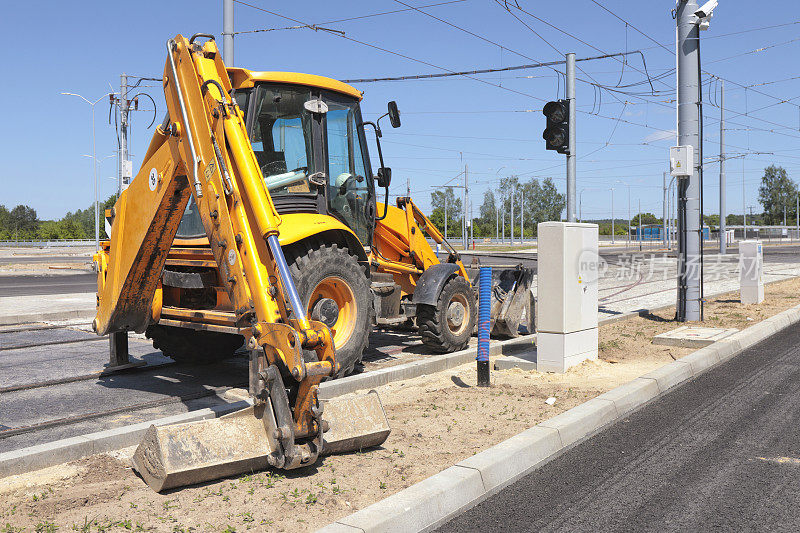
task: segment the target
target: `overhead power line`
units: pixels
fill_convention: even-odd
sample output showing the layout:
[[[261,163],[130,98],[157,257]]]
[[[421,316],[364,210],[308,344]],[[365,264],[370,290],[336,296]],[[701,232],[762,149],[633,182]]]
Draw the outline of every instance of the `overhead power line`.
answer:
[[[361,78],[340,80],[346,83],[365,83],[389,81],[400,81],[433,78],[441,78],[457,76],[461,76],[469,74],[479,74],[540,68],[566,64],[566,60],[557,60],[559,61],[542,62],[504,67],[480,69],[430,74],[421,74],[389,77],[373,78]],[[640,53],[638,51],[629,51],[576,59],[576,61],[588,61],[597,60]]]
[[[299,25],[249,30],[234,32],[233,35],[287,30],[306,29],[313,29],[325,24],[332,24],[357,20],[404,12],[414,10],[410,8],[399,9],[350,17],[346,18],[327,21],[312,25]],[[419,7],[426,8],[435,7],[464,2],[468,0],[449,0],[441,2],[425,5]],[[234,0],[236,2],[253,7],[248,4]]]

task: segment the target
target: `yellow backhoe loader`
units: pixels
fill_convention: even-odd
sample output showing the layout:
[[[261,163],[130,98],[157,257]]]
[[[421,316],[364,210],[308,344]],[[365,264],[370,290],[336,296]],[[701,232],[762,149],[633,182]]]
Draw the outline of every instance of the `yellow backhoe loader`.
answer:
[[[222,290],[233,311],[234,319],[250,353],[249,387],[255,406],[217,419],[163,427],[151,426],[132,459],[135,468],[156,491],[270,466],[291,469],[313,464],[320,453],[353,450],[382,443],[389,434],[388,423],[376,393],[322,404],[318,401],[318,386],[322,379],[336,375],[341,368],[330,327],[307,315],[279,239],[283,232],[292,236],[291,220],[278,214],[261,171],[261,164],[249,140],[241,107],[231,96],[233,88],[212,36],[199,34],[188,40],[180,35],[167,41],[167,58],[162,82],[169,115],[153,136],[141,169],[112,209],[110,242],[95,256],[98,268],[98,305],[93,327],[99,335],[111,334],[112,351],[123,348],[128,331],[143,332],[160,318],[165,301],[162,277],[167,257],[190,197],[199,215]],[[309,94],[302,104],[309,121],[323,122],[326,104],[319,93]],[[309,177],[307,184],[323,183],[318,175]]]
[[[326,402],[323,410],[316,397],[319,381],[348,374],[360,360],[373,325],[399,325],[415,321],[425,344],[443,353],[465,348],[476,325],[476,297],[467,272],[456,252],[410,198],[398,198],[396,207],[387,204],[391,170],[382,162],[380,121],[363,122],[360,111],[361,92],[348,85],[322,76],[225,68],[212,36],[199,34],[187,40],[182,35],[170,40],[163,81],[168,114],[154,135],[140,171],[107,215],[112,235],[98,255],[98,309],[95,327],[98,334],[110,333],[112,354],[126,351],[126,331],[145,332],[157,348],[177,361],[204,362],[228,357],[244,345],[250,354],[250,392],[256,402],[253,408],[211,421],[151,429],[134,457],[134,465],[150,485],[159,490],[268,466],[295,468],[313,463],[318,454],[347,451],[382,443],[390,431],[377,394]],[[495,288],[494,330],[502,334],[516,336],[523,314],[532,332],[531,271],[519,269],[502,273]],[[367,148],[366,125],[374,129],[381,167],[374,177]],[[449,251],[447,262],[440,262],[425,235]],[[395,128],[401,124],[397,107],[392,101],[386,114]],[[384,202],[378,202],[376,188],[385,188]]]
[[[307,315],[330,326],[340,367],[333,377],[349,374],[360,361],[374,324],[382,326],[416,324],[425,344],[435,351],[448,352],[466,348],[476,324],[475,292],[471,288],[468,273],[455,250],[409,198],[397,198],[397,207],[386,204],[392,170],[384,165],[380,142],[380,121],[363,123],[360,110],[361,93],[349,85],[321,76],[281,72],[255,72],[240,68],[226,69],[265,184],[281,222],[279,240]],[[229,298],[196,205],[190,200],[166,261],[160,284],[161,310],[145,331],[156,347],[177,361],[201,362],[230,357],[242,343],[245,325]],[[494,334],[516,337],[523,316],[527,316],[526,328],[532,332],[531,270],[515,269],[497,275],[492,316]],[[373,177],[366,136],[366,125],[373,128],[381,166]],[[448,261],[441,263],[425,236],[448,250]],[[387,114],[393,127],[401,125],[396,103],[390,102]],[[378,188],[385,188],[384,202],[378,201]],[[306,358],[313,359],[314,353],[306,350]]]

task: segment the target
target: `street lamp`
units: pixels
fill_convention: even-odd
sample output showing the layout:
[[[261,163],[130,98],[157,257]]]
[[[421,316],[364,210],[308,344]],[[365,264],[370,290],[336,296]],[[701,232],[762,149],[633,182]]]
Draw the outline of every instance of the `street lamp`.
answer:
[[[96,141],[95,124],[95,105],[113,93],[110,92],[105,94],[93,102],[79,94],[66,92],[60,94],[65,95],[74,96],[80,98],[90,105],[92,110],[92,137],[94,168],[95,196],[95,236],[96,252],[99,252],[99,199],[98,201],[99,190],[97,172]]]

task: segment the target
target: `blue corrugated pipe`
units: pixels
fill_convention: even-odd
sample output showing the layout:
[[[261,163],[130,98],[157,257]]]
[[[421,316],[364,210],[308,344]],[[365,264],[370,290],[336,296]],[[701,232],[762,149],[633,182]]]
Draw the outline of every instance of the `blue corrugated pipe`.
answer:
[[[490,326],[491,298],[491,289],[492,271],[491,267],[481,267],[479,273],[479,300],[478,333],[477,367],[478,377],[478,386],[489,386],[489,348]]]

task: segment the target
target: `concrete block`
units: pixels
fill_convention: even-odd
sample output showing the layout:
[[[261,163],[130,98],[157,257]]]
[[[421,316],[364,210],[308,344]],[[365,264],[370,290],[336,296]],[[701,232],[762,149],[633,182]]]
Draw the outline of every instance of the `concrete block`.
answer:
[[[740,288],[740,300],[742,304],[758,304],[764,301],[764,287],[762,283],[757,285],[742,285]]]
[[[680,359],[643,375],[640,378],[648,378],[656,380],[662,393],[692,377],[693,373],[691,364]]]
[[[647,378],[638,378],[630,382],[615,388],[597,397],[597,399],[612,401],[617,409],[617,413],[622,416],[632,411],[660,394],[660,390],[656,380]]]
[[[417,532],[444,522],[446,519],[482,496],[485,492],[480,472],[476,469],[453,466],[408,488],[337,521],[341,524],[361,529],[366,533],[376,532],[386,533]]]
[[[554,372],[563,373],[569,368],[587,360],[598,359],[598,328],[592,328],[585,330],[564,334],[558,333],[539,332],[537,338],[537,362],[538,370],[542,372]]]
[[[691,364],[692,369],[692,373],[696,376],[720,362],[719,356],[716,350],[712,347],[707,347],[696,351],[680,359],[681,361]]]
[[[475,469],[480,472],[486,492],[494,489],[508,485],[527,473],[562,448],[561,438],[557,430],[540,426],[535,426],[475,455],[460,462],[458,466]]]
[[[614,402],[595,398],[573,408],[539,424],[539,426],[558,430],[563,445],[567,447],[616,419],[618,415]]]
[[[729,338],[714,344],[713,347],[717,352],[717,354],[721,362],[728,360],[742,351],[741,345],[737,339]]]
[[[0,478],[12,475],[20,474],[53,466],[66,462],[78,459],[92,454],[94,443],[86,437],[80,436],[7,452],[0,453]]]
[[[654,336],[652,343],[658,345],[703,348],[730,336],[739,330],[735,328],[720,328],[689,326],[682,326],[673,330]]]

